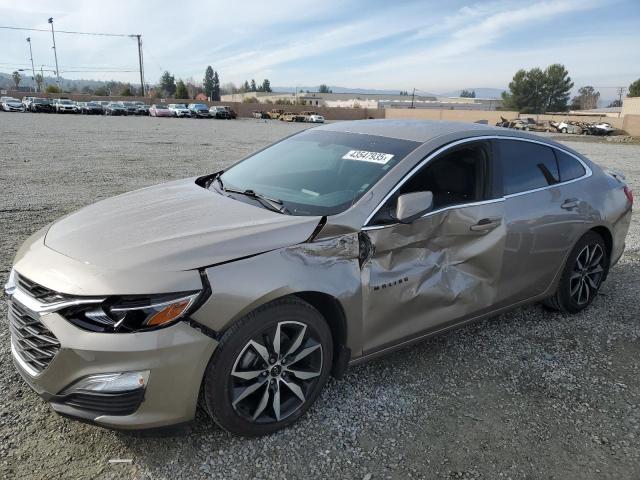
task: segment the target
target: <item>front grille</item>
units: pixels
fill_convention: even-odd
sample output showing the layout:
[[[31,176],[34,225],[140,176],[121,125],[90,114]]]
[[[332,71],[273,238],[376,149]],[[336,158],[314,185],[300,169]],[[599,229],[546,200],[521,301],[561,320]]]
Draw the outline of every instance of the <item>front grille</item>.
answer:
[[[50,363],[60,349],[60,343],[53,333],[39,320],[38,316],[16,301],[13,300],[9,302],[9,321],[12,344],[16,353],[24,363],[30,367],[36,374],[42,372]]]
[[[44,303],[51,303],[65,299],[65,296],[38,284],[15,272],[15,278],[16,286],[21,290],[37,300]]]

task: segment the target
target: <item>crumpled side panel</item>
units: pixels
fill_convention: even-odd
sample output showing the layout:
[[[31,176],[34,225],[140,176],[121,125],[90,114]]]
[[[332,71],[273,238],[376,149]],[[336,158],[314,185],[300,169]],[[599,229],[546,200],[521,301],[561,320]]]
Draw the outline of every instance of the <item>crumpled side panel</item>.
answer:
[[[222,331],[239,318],[268,302],[284,296],[300,292],[317,292],[329,295],[338,300],[348,320],[348,345],[355,356],[361,351],[362,313],[361,279],[358,257],[358,234],[357,232],[310,243],[303,243],[279,249],[249,258],[211,267],[206,269],[213,294],[202,307],[192,315],[195,320],[216,331]]]
[[[363,270],[363,292],[365,324],[366,351],[370,351],[479,312],[491,305],[497,299],[506,231],[504,223],[489,232],[475,232],[469,228],[483,218],[502,217],[503,203],[497,203],[453,209],[431,215],[408,225],[398,225],[367,232],[376,251]]]

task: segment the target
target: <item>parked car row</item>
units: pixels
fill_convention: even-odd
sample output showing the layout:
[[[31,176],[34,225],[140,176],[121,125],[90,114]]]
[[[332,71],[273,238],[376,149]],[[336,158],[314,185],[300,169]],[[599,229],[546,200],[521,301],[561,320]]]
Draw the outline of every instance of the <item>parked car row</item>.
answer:
[[[532,118],[519,118],[508,120],[501,116],[501,120],[495,125],[501,127],[527,131],[534,131],[555,132],[582,135],[610,135],[616,130],[612,125],[606,122],[598,122],[562,121],[558,122],[554,121],[537,121]]]
[[[252,113],[253,118],[262,119],[270,119],[291,122],[325,123],[324,117],[317,112],[311,111],[304,111],[299,113],[293,112],[288,112],[283,109],[273,109],[269,112],[254,110]]]
[[[209,107],[204,103],[178,104],[154,104],[150,106],[141,101],[95,101],[77,102],[66,98],[52,99],[26,96],[21,100],[3,95],[0,99],[0,108],[5,111],[12,112],[25,112],[68,113],[77,114],[119,116],[134,115],[147,115],[159,117],[235,119],[238,115],[230,106],[215,106]]]

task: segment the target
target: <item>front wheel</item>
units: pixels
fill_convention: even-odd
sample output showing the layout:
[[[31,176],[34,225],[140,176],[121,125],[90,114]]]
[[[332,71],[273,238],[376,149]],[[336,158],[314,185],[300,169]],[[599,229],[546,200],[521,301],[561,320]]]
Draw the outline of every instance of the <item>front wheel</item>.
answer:
[[[333,348],[330,329],[321,314],[309,304],[295,297],[288,297],[270,303],[243,317],[224,334],[207,368],[203,384],[204,403],[209,414],[220,426],[231,433],[246,436],[257,436],[269,434],[290,425],[301,417],[313,403],[326,383],[330,372],[333,355]]]
[[[576,244],[568,257],[556,293],[544,302],[547,307],[567,313],[577,313],[588,307],[592,303],[600,288],[605,276],[608,267],[609,257],[605,243],[600,235],[592,231],[584,235]]]

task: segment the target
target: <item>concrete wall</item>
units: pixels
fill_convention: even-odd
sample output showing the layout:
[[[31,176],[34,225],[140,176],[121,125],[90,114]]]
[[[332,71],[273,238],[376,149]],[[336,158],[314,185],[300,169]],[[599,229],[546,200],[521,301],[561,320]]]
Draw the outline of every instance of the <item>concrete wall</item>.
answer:
[[[623,125],[622,129],[630,135],[636,136],[640,137],[640,114],[638,115],[625,115],[623,118]]]
[[[622,115],[640,115],[640,97],[627,97],[623,100],[622,111]]]
[[[385,114],[385,118],[394,119],[438,120],[469,122],[471,123],[480,120],[487,120],[490,125],[494,125],[500,120],[501,116],[507,119],[517,118],[518,113],[513,111],[496,111],[474,110],[429,109],[397,109],[389,108],[384,110]]]

